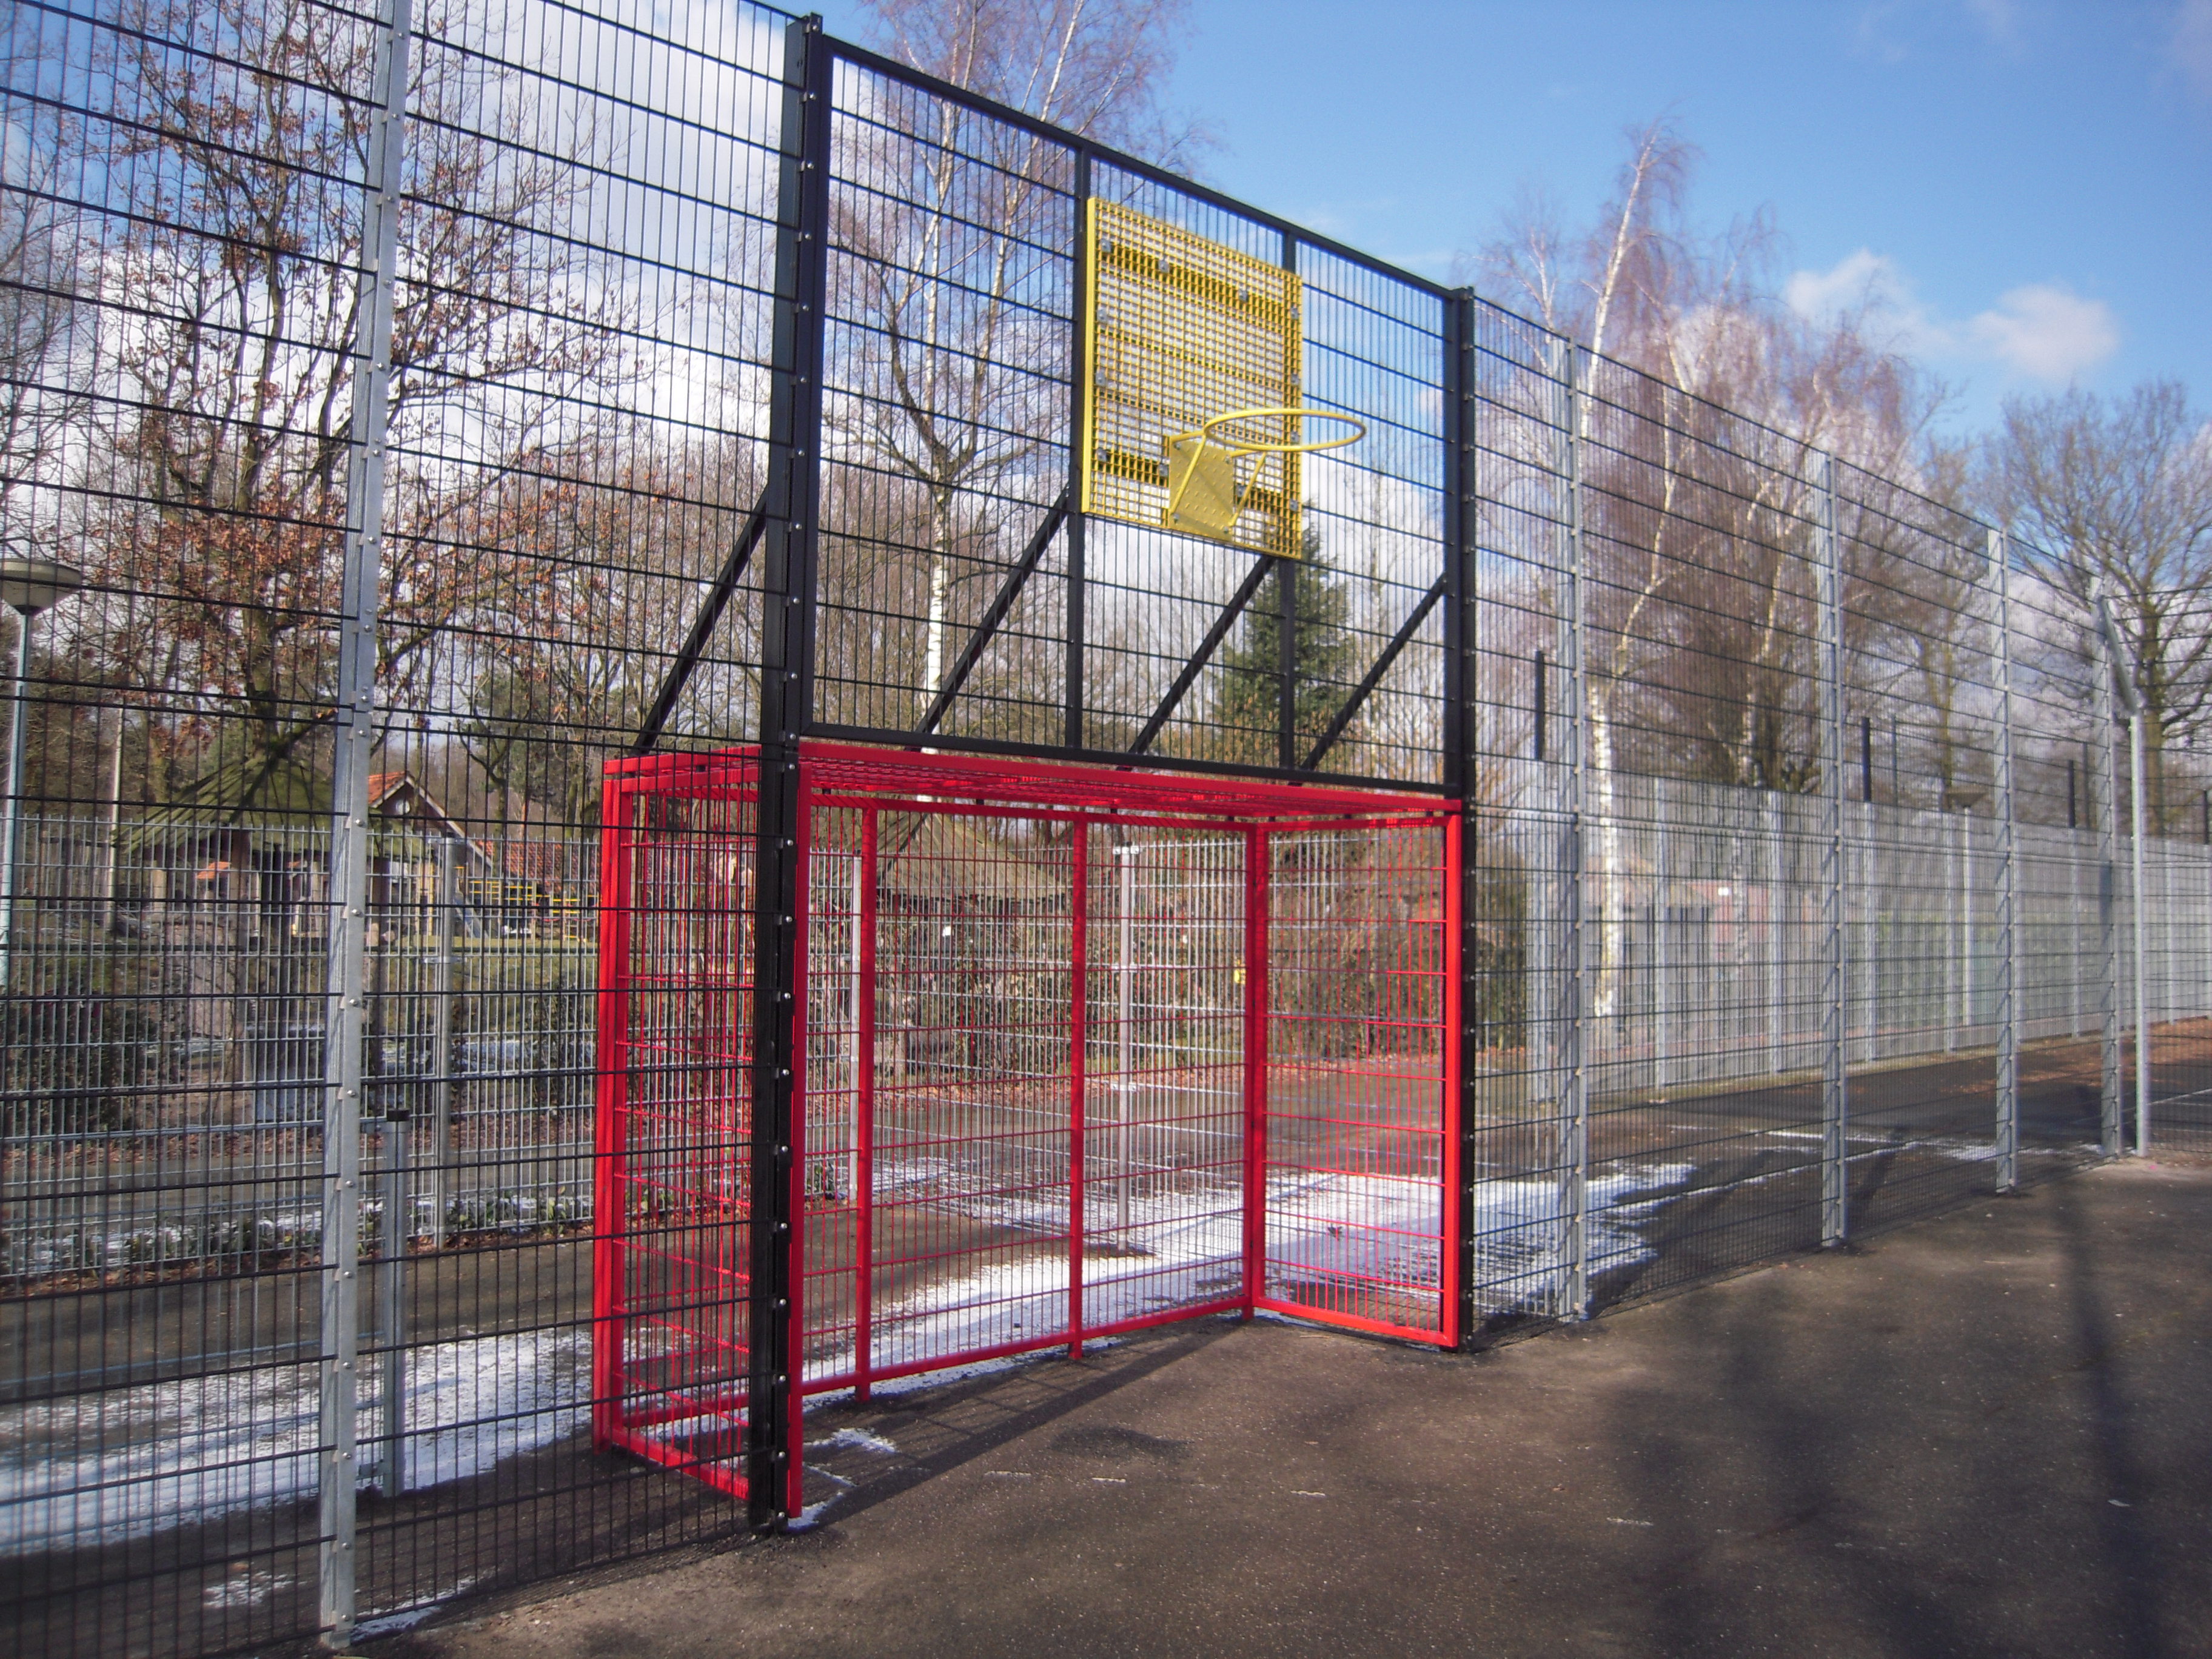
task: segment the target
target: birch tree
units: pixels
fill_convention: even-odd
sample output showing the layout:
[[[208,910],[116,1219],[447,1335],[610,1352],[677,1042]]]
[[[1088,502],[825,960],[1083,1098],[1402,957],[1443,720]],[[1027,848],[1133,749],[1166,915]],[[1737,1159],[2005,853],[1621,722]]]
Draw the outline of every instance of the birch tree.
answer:
[[[1613,191],[1587,230],[1571,231],[1543,201],[1526,203],[1505,230],[1462,267],[1492,296],[1588,350],[1573,434],[1584,452],[1586,554],[1584,696],[1601,910],[1595,1012],[1616,1012],[1627,948],[1627,868],[1619,817],[1618,774],[1692,763],[1697,774],[1741,786],[1802,790],[1817,774],[1802,744],[1793,753],[1788,734],[1801,725],[1786,701],[1806,682],[1811,470],[1814,452],[1826,449],[1879,470],[1911,457],[1942,392],[1869,331],[1866,309],[1824,319],[1800,318],[1778,301],[1771,280],[1776,233],[1762,214],[1705,234],[1689,216],[1690,190],[1699,154],[1668,118],[1632,131]],[[1641,753],[1624,753],[1623,726],[1637,728]]]
[[[2020,537],[2020,552],[2034,573],[2086,607],[2100,585],[2108,594],[2144,709],[2149,806],[2161,829],[2168,823],[2166,750],[2204,731],[2212,711],[2212,420],[2191,404],[2181,384],[2161,379],[2109,399],[2080,389],[2007,402],[1999,428],[1984,447],[1978,489],[1989,511]]]
[[[833,416],[858,454],[872,457],[919,492],[927,559],[921,586],[921,690],[926,700],[942,685],[960,566],[983,567],[978,556],[1010,517],[1014,479],[1065,423],[1064,250],[1073,244],[1066,156],[1058,146],[943,100],[899,94],[897,117],[855,141],[840,163],[868,188],[842,205],[836,237],[854,253],[843,278],[866,337],[853,357],[860,398]],[[1200,129],[1176,120],[1163,101],[1183,24],[1183,0],[867,0],[873,40],[890,57],[1066,129],[1170,165],[1187,161],[1206,142]],[[875,505],[884,531],[908,515],[895,495]],[[871,577],[880,601],[892,600],[896,575],[878,570]]]

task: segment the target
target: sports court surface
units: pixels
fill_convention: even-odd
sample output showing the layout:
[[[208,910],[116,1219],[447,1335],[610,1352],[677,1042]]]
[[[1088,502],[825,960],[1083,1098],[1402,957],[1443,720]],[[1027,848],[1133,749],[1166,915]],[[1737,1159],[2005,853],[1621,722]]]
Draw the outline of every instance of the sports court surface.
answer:
[[[2160,1656],[2201,1653],[2212,1614],[2212,1291],[2198,1242],[2212,1226],[2212,1164],[2112,1164],[1896,1231],[1850,1254],[1808,1257],[1467,1358],[1275,1322],[1175,1327],[1109,1347],[809,1413],[810,1498],[829,1501],[809,1533],[477,1609],[471,1622],[363,1644],[387,1659],[567,1659],[567,1656],[1406,1654]]]

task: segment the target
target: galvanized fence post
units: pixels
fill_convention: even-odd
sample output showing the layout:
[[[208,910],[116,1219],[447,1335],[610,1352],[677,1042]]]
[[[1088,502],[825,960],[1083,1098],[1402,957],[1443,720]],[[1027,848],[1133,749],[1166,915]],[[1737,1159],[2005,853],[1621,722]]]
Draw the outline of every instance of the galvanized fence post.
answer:
[[[1823,453],[1816,458],[1818,475],[1816,523],[1821,701],[1824,720],[1823,816],[1822,1180],[1821,1241],[1826,1246],[1840,1245],[1848,1237],[1848,1104],[1845,1045],[1848,966],[1845,948],[1844,749],[1843,582],[1841,547],[1833,457]]]
[[[2008,539],[2002,530],[1988,531],[1988,556],[1996,602],[1997,721],[1996,766],[1997,978],[1996,1088],[1995,1141],[1996,1189],[2002,1193],[2014,1190],[2019,1176],[2020,914],[2018,905],[2018,839],[2014,786],[2014,716]]]
[[[1673,838],[1670,833],[1672,805],[1666,779],[1653,780],[1654,819],[1653,895],[1654,913],[1651,962],[1652,998],[1652,1074],[1654,1089],[1664,1091],[1670,1084],[1669,1053],[1674,1040],[1672,980],[1674,970],[1668,921]]]
[[[2124,655],[2107,594],[2100,587],[2095,594],[2096,629],[2103,646],[2104,678],[2128,720],[2130,761],[2132,967],[2136,1062],[2136,1153],[2147,1156],[2151,1128],[2152,1079],[2149,1002],[2148,999],[2145,866],[2147,832],[2144,750],[2144,711],[2136,679],[2124,667]]]
[[[1588,779],[1586,647],[1584,435],[1588,359],[1581,346],[1563,342],[1557,466],[1565,493],[1560,672],[1570,714],[1560,725],[1565,751],[1561,757],[1557,870],[1562,899],[1559,928],[1561,957],[1558,1091],[1560,1176],[1560,1307],[1565,1316],[1578,1320],[1589,1315],[1589,1153],[1586,1058],[1588,994],[1585,939],[1584,812]]]
[[[1960,818],[1954,803],[1947,798],[1937,804],[1944,847],[1944,925],[1942,1015],[1945,1053],[1956,1052],[1965,1017],[1961,993],[1961,962],[1960,913],[1965,905],[1964,863],[1961,854]]]
[[[1445,299],[1443,444],[1446,484],[1443,554],[1446,592],[1444,620],[1443,779],[1461,809],[1459,868],[1446,872],[1446,879],[1459,883],[1458,1007],[1457,1076],[1445,1079],[1458,1098],[1458,1189],[1445,1198],[1455,1212],[1446,1248],[1458,1251],[1461,1340],[1468,1341],[1476,1328],[1474,1254],[1479,1106],[1477,1048],[1482,999],[1481,905],[1475,876],[1480,860],[1479,726],[1475,701],[1479,682],[1478,600],[1479,517],[1474,295],[1462,289]]]
[[[36,606],[18,610],[13,665],[10,672],[4,796],[0,796],[0,994],[5,994],[10,987],[10,969],[15,951],[15,880],[29,697],[29,678],[33,653]]]
[[[2091,806],[2096,818],[2100,971],[2098,985],[2100,1038],[2100,1106],[2101,1150],[2109,1157],[2124,1152],[2121,1036],[2121,962],[2118,910],[2118,798],[2116,668],[2102,592],[2094,596],[2090,628],[2093,720],[2099,736],[2089,746]]]
[[[379,1433],[382,1444],[375,1463],[378,1495],[388,1499],[406,1492],[407,1388],[409,1366],[405,1261],[411,1226],[412,1194],[411,1114],[406,1107],[387,1107],[380,1138],[382,1155],[377,1264],[380,1358]]]
[[[2148,977],[2147,931],[2149,925],[2145,879],[2147,826],[2144,743],[2144,714],[2138,699],[2130,695],[2129,717],[2131,814],[2131,881],[2136,1078],[2136,1154],[2148,1156],[2152,1128],[2152,1051]]]
[[[350,1643],[356,1618],[362,1114],[366,1010],[369,776],[377,736],[375,699],[392,331],[411,33],[411,0],[395,0],[377,58],[378,83],[368,154],[351,393],[347,511],[339,617],[325,996],[319,1439],[319,1625],[325,1644],[337,1650]]]
[[[1786,1063],[1784,1058],[1785,1019],[1790,1011],[1785,977],[1788,945],[1784,931],[1786,881],[1784,851],[1788,822],[1779,791],[1770,787],[1760,791],[1766,834],[1765,916],[1762,933],[1765,988],[1762,998],[1764,1036],[1769,1068],[1780,1070]]]

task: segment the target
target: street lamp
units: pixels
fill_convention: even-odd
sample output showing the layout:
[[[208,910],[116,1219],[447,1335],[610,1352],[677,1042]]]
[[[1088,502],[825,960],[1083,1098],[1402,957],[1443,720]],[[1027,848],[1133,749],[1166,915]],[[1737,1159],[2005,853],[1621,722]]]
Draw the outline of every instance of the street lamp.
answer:
[[[5,993],[9,983],[17,851],[27,704],[27,687],[35,617],[83,586],[85,577],[77,568],[47,558],[0,557],[0,600],[16,611],[20,619],[12,677],[6,759],[6,794],[0,805],[0,993]]]

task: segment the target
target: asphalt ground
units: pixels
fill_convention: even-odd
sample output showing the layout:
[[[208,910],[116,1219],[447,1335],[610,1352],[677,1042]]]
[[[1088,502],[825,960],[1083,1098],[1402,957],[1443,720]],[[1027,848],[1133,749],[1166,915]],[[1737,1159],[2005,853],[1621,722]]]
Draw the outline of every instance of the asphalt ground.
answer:
[[[1806,1257],[1466,1357],[1274,1322],[1208,1322],[881,1400],[809,1412],[811,1498],[835,1497],[810,1532],[484,1611],[362,1645],[380,1659],[600,1659],[604,1656],[1460,1654],[2179,1656],[2212,1652],[2212,1167],[2128,1162],[1903,1228],[1850,1252]]]

